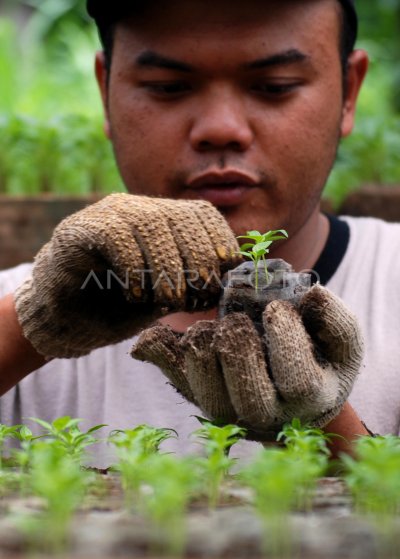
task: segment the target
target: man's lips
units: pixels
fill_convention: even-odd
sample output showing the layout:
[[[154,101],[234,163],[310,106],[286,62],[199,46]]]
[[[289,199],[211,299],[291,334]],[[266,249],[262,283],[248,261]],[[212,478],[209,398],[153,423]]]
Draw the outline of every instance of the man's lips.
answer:
[[[249,193],[252,190],[260,184],[256,177],[251,175],[236,171],[227,171],[222,173],[214,172],[210,172],[192,177],[187,183],[187,188],[192,191],[194,197],[206,200],[217,206],[223,207],[230,206],[234,206],[242,203]]]

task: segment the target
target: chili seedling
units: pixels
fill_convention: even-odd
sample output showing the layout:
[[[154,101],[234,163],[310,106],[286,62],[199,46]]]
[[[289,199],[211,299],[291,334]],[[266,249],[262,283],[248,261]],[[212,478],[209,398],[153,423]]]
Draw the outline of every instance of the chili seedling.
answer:
[[[329,459],[331,454],[327,444],[334,435],[325,433],[320,429],[304,424],[303,426],[298,418],[294,418],[291,423],[285,424],[282,430],[278,435],[277,442],[283,441],[288,454],[292,456],[293,460],[298,462],[301,481],[297,495],[298,501],[296,506],[308,509],[311,508],[311,498],[317,479],[325,474],[327,470]]]
[[[240,246],[239,254],[248,258],[253,261],[255,270],[255,290],[258,291],[258,265],[261,260],[264,265],[264,271],[266,280],[266,284],[268,284],[268,278],[269,278],[265,255],[269,253],[269,249],[273,242],[278,240],[287,239],[288,237],[287,231],[282,229],[280,230],[275,230],[269,231],[263,234],[256,230],[248,231],[246,235],[236,237],[239,239],[246,239],[251,241]]]
[[[158,536],[154,552],[162,553],[174,557],[181,557],[185,546],[185,513],[190,500],[201,484],[199,471],[196,467],[196,462],[191,458],[178,458],[170,454],[152,455],[142,466],[142,472],[141,477],[147,490],[144,494],[141,502],[142,506],[154,525],[155,530]]]
[[[205,447],[206,457],[200,460],[200,464],[207,481],[208,489],[209,504],[210,508],[215,508],[219,500],[222,483],[227,476],[235,460],[229,457],[229,452],[232,446],[246,435],[246,430],[235,425],[228,424],[222,427],[202,418],[196,417],[202,423],[202,427],[192,434],[197,436]]]
[[[113,444],[116,448],[117,455],[119,460],[114,468],[121,473],[122,481],[122,485],[125,495],[125,500],[127,508],[131,508],[135,499],[139,497],[139,490],[141,482],[142,464],[151,456],[159,452],[159,449],[162,442],[178,435],[173,429],[161,428],[157,428],[142,424],[133,429],[121,430],[115,430],[110,433],[108,441]]]
[[[251,463],[242,470],[239,475],[242,482],[253,490],[255,509],[262,522],[264,527],[263,531],[265,555],[269,557],[292,557],[291,542],[289,524],[289,513],[298,500],[299,490],[304,479],[304,475],[302,471],[302,462],[294,459],[292,454],[286,449],[270,448],[264,448]]]
[[[355,499],[356,506],[359,512],[384,516],[396,514],[400,511],[400,438],[390,435],[373,437],[365,436],[358,439],[355,444],[355,459],[345,454],[340,458],[346,469],[344,478]]]
[[[356,510],[360,513],[368,516],[374,523],[381,540],[381,549],[386,548],[384,556],[396,557],[398,553],[398,526],[395,521],[400,510],[400,438],[392,435],[374,437],[364,436],[359,438],[355,444],[355,458],[347,455],[342,455],[341,460],[346,469],[344,478],[354,497]]]
[[[22,527],[29,536],[33,545],[55,553],[61,551],[66,546],[69,525],[75,511],[82,501],[89,482],[92,478],[88,471],[82,469],[76,461],[76,457],[69,454],[59,440],[38,441],[32,448],[32,463],[30,479],[30,486],[33,493],[43,499],[44,509],[41,514],[23,519]]]
[[[6,440],[11,438],[16,439],[18,438],[18,432],[22,426],[20,425],[8,426],[4,424],[0,424],[0,471],[3,467],[3,462],[4,456],[3,457],[4,448],[4,444]]]
[[[92,427],[84,433],[79,429],[78,424],[83,420],[76,418],[72,418],[69,416],[63,416],[50,423],[41,419],[35,418],[28,418],[43,427],[46,432],[40,437],[58,441],[65,450],[65,452],[77,461],[81,461],[88,446],[98,443],[99,439],[93,437],[93,433],[106,426],[105,424],[100,424]]]

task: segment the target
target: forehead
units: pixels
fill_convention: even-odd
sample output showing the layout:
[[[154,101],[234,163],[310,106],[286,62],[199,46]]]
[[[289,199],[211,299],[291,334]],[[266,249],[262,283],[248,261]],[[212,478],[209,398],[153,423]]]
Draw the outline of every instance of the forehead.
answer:
[[[266,27],[271,31],[274,25],[285,29],[294,29],[313,32],[312,26],[318,22],[322,25],[328,19],[338,22],[340,10],[337,0],[215,0],[211,2],[207,0],[148,0],[144,2],[139,2],[140,7],[118,23],[117,29],[129,30],[139,36],[155,33],[167,34],[173,32],[177,36],[188,32],[195,37],[197,33],[205,30],[232,33],[236,30],[250,26],[256,26],[261,30]]]
[[[150,49],[158,52],[177,55],[182,59],[198,57],[223,51],[224,55],[235,49],[236,57],[241,50],[244,57],[252,57],[252,50],[278,51],[299,48],[299,42],[303,49],[311,49],[315,51],[337,50],[339,30],[339,5],[337,0],[216,0],[151,0],[144,3],[140,10],[117,24],[115,34],[115,46],[121,56],[145,49]]]

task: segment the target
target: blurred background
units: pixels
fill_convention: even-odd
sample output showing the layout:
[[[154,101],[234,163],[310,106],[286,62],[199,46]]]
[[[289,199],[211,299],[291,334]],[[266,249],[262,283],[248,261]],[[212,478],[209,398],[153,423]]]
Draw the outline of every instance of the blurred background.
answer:
[[[93,75],[93,55],[99,44],[95,28],[85,13],[85,0],[0,0],[0,193],[12,195],[34,195],[40,193],[71,195],[101,194],[123,189],[115,167],[110,147],[103,135],[101,106]],[[360,100],[356,130],[353,135],[342,143],[335,168],[324,194],[337,208],[347,193],[365,184],[400,185],[400,0],[359,1],[361,31],[358,46],[367,49],[371,57],[371,69]]]

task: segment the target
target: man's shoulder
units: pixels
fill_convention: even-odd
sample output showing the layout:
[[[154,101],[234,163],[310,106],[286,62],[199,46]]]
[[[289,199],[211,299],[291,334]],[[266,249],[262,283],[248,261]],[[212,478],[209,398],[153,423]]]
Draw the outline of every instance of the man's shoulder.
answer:
[[[336,276],[345,276],[348,281],[354,280],[354,285],[359,285],[361,275],[374,281],[378,275],[386,281],[389,279],[389,269],[391,278],[400,278],[400,260],[398,256],[400,249],[400,223],[394,222],[387,222],[383,220],[371,217],[358,217],[340,216],[340,219],[348,223],[350,234],[349,244]]]
[[[30,275],[32,269],[33,263],[24,263],[12,268],[0,270],[0,297],[12,292],[21,285],[26,278]]]
[[[372,217],[357,217],[344,215],[340,215],[339,218],[340,219],[347,222],[351,230],[355,232],[358,231],[362,231],[363,233],[372,234],[378,231],[383,234],[400,235],[400,222],[389,222],[378,218]]]
[[[380,252],[391,253],[399,248],[400,240],[400,222],[389,222],[373,217],[360,217],[340,216],[340,218],[348,223],[350,231],[350,245],[354,248],[358,250],[366,249],[373,252]]]

